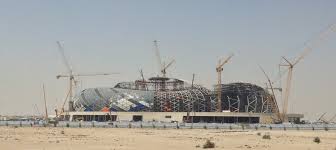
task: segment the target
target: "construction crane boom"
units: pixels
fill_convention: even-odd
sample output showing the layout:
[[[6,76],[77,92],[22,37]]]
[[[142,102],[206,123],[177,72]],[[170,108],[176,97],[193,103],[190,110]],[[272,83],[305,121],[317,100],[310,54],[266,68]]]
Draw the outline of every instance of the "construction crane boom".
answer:
[[[174,58],[171,62],[166,65],[164,65],[162,70],[161,71],[161,72],[164,78],[165,76],[166,78],[166,72],[167,74],[166,70],[175,62]]]
[[[115,74],[120,74],[118,73],[97,73],[95,74],[73,74],[72,76],[75,77],[88,76],[103,76]],[[58,79],[64,77],[72,77],[70,76],[72,75],[58,75],[55,77]]]
[[[294,61],[293,65],[296,65],[298,63],[314,49],[312,48],[319,46],[325,39],[326,41],[326,39],[330,33],[335,32],[336,32],[336,24],[330,24],[332,25],[328,26],[325,30],[321,31],[317,37],[310,42],[312,43],[306,42],[305,47],[303,51],[299,57]],[[309,44],[311,45],[308,45]]]
[[[152,41],[154,42],[154,46],[155,54],[157,59],[158,67],[159,65],[159,70],[161,73],[163,66],[160,53],[158,46],[158,41],[156,40]]]
[[[233,54],[232,54],[228,57],[223,61],[221,62],[223,63],[219,63],[221,64],[217,67],[223,67],[227,62],[228,64],[228,62],[233,56]]]
[[[152,41],[154,42],[154,47],[155,53],[157,60],[157,61],[159,68],[159,72],[161,72],[162,76],[162,77],[166,77],[166,72],[167,74],[166,70],[176,61],[174,59],[168,63],[166,66],[164,62],[162,62],[159,49],[158,46],[158,41],[156,40]]]
[[[281,114],[280,115],[278,104],[276,99],[274,90],[273,85],[269,77],[263,68],[259,65],[259,67],[264,74],[268,81],[268,83],[270,87],[272,93],[272,97],[275,103],[276,109],[277,113],[276,111],[279,120],[282,121]]]
[[[58,49],[62,57],[63,62],[67,69],[70,74],[72,74],[72,67],[71,67],[69,62],[66,57],[64,50],[64,48],[60,41],[55,42],[57,43],[58,47]]]
[[[64,100],[63,99],[63,103],[59,114],[60,115],[65,112],[65,105],[67,101],[71,91],[69,90]],[[58,117],[58,116],[57,115],[57,117]]]

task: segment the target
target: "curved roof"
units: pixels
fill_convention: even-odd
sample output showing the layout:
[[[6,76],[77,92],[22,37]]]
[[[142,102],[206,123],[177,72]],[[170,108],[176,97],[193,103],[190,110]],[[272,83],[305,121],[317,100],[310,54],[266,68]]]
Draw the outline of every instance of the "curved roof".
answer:
[[[262,113],[266,113],[279,112],[278,107],[276,102],[274,98],[268,91],[261,87],[254,84],[249,83],[245,83],[237,82],[239,83],[222,84],[221,88],[222,96],[222,108],[225,110],[229,110],[232,112],[247,112]]]
[[[114,88],[90,88],[82,91],[74,98],[74,106],[77,111],[99,111],[106,107],[110,108],[111,111],[138,111],[145,110],[149,108],[153,100],[153,92],[151,91],[132,90],[128,89]]]
[[[218,103],[217,100],[217,90],[211,91],[199,85],[192,86],[183,82],[183,86],[178,87],[177,89],[159,90],[150,90],[140,82],[140,86],[136,86],[138,81],[134,82],[124,82],[118,83],[115,87],[103,88],[91,88],[81,91],[74,99],[74,108],[78,111],[100,111],[107,108],[111,111],[162,111],[185,112],[189,111],[206,112],[216,111]],[[231,83],[221,85],[222,98],[221,102],[223,110],[228,110],[232,112],[245,112],[266,113],[279,112],[275,99],[268,92],[268,91],[259,86],[248,83]],[[177,79],[176,81],[182,81]]]

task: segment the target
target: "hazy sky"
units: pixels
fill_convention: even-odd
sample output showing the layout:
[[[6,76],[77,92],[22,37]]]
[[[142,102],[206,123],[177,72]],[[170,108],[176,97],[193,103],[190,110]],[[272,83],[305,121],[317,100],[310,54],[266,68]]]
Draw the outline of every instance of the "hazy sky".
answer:
[[[316,37],[318,33],[329,25],[336,22],[336,1],[332,0],[296,0],[280,1],[258,0],[252,1],[222,0],[218,1],[214,0],[202,1],[193,0],[145,1],[130,1],[56,0],[20,0],[0,1],[0,114],[28,114],[37,113],[33,106],[37,105],[41,112],[43,108],[42,91],[42,84],[46,83],[48,106],[51,113],[56,106],[60,106],[66,94],[68,82],[65,78],[57,80],[55,75],[67,72],[56,46],[56,40],[64,41],[65,52],[76,73],[117,72],[122,74],[103,77],[86,77],[80,78],[82,85],[81,89],[92,87],[110,87],[121,81],[130,81],[140,78],[139,69],[143,68],[146,78],[155,75],[157,71],[157,65],[153,48],[153,40],[158,39],[162,58],[167,61],[174,58],[177,62],[169,69],[169,76],[187,80],[191,80],[193,72],[197,75],[195,82],[210,88],[216,83],[216,75],[215,66],[219,58],[228,56],[232,51],[235,55],[231,62],[224,66],[223,82],[250,82],[264,87],[266,80],[257,65],[262,65],[272,78],[276,78],[281,55],[293,59],[299,55],[303,50],[305,42]],[[294,72],[292,93],[290,99],[290,112],[297,112],[305,114],[312,118],[327,112],[330,116],[336,113],[336,104],[335,91],[336,79],[335,58],[336,52],[335,47],[336,33],[332,33],[321,46],[317,47],[301,62],[295,67]]]

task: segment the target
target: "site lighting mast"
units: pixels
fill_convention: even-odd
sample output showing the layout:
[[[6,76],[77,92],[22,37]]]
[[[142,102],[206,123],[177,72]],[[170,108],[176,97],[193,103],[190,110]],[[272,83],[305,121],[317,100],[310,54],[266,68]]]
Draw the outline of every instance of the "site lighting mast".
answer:
[[[69,74],[61,74],[56,76],[57,79],[64,78],[68,78],[69,80],[69,90],[63,104],[61,109],[61,113],[60,114],[64,112],[64,107],[67,100],[68,100],[69,104],[69,111],[73,111],[72,105],[73,105],[72,99],[73,97],[73,87],[76,86],[78,81],[75,79],[76,77],[91,76],[103,76],[115,74],[120,74],[118,73],[98,73],[78,74],[74,74],[73,71],[72,67],[71,67],[69,62],[66,57],[64,52],[64,48],[62,44],[58,41],[57,40],[58,49],[62,56],[63,62],[67,69],[68,73]]]
[[[221,99],[221,86],[222,82],[221,79],[221,75],[223,70],[223,66],[227,63],[229,62],[229,61],[233,56],[233,54],[230,55],[230,56],[225,59],[221,59],[218,61],[218,65],[216,67],[216,71],[218,75],[217,91],[217,102],[218,100],[217,110],[218,112],[222,112]]]

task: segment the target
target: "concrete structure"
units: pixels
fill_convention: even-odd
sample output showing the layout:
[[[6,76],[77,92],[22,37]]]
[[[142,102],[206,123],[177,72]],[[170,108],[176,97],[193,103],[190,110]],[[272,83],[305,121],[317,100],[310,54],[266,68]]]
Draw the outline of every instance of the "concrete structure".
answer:
[[[69,112],[59,117],[64,120],[75,121],[96,121],[100,122],[111,121],[132,121],[155,122],[191,122],[198,123],[202,122],[209,123],[258,123],[269,124],[274,123],[274,118],[276,118],[275,114],[269,113],[248,113],[226,112]],[[290,120],[300,121],[301,118],[303,118],[303,115],[297,114],[290,114]]]

